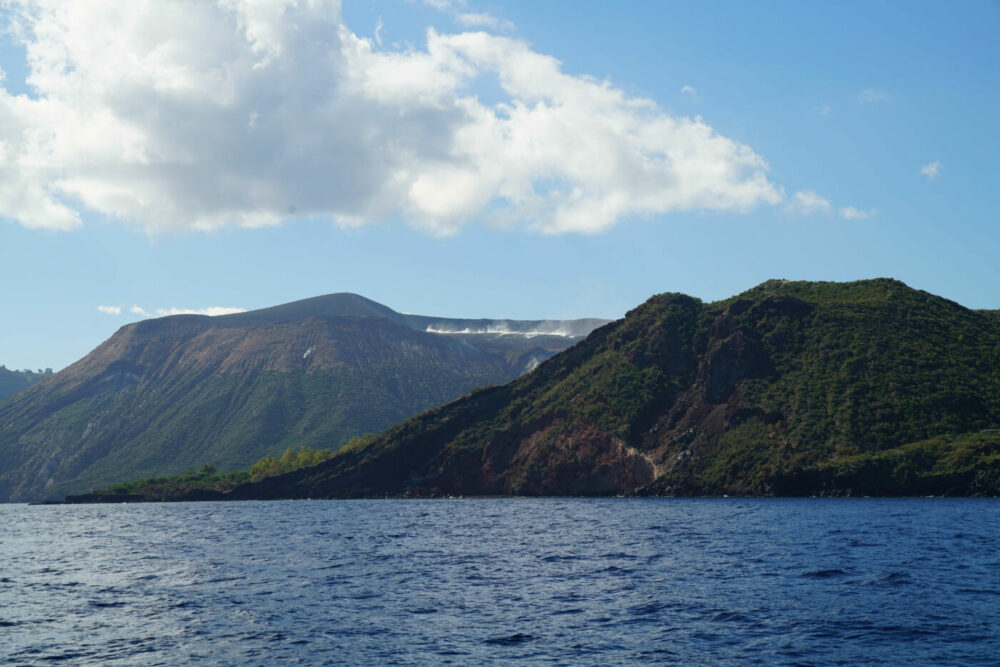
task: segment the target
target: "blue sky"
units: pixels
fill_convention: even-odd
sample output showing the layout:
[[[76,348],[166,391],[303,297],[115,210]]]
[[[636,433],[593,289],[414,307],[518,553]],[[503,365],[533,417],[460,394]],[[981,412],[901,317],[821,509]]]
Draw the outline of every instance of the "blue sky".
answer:
[[[5,75],[0,103],[0,279],[0,363],[12,368],[65,367],[125,324],[156,313],[215,308],[256,308],[330,292],[354,291],[402,311],[443,316],[532,318],[617,317],[655,293],[678,290],[708,300],[724,298],[773,277],[840,281],[888,275],[975,308],[1000,308],[998,157],[1000,153],[1000,3],[586,2],[567,3],[369,0],[311,7],[148,3],[142,11],[94,0],[85,16],[42,3],[7,8],[0,63]]]

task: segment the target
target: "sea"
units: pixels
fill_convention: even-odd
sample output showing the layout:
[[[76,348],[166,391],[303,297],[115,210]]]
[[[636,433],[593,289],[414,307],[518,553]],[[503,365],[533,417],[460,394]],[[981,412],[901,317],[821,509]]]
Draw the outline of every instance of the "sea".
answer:
[[[993,499],[534,499],[345,500],[57,506],[0,505],[0,664],[240,665],[313,664],[344,665],[535,664],[544,665],[1000,665],[1000,501]]]

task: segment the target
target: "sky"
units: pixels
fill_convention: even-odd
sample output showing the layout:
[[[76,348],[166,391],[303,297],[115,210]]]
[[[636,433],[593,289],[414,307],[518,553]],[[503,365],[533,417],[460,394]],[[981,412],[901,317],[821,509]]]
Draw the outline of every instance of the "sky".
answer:
[[[936,2],[553,2],[489,0],[158,0],[65,2],[61,0],[3,0],[0,13],[0,361],[9,368],[64,368],[131,321],[181,312],[221,313],[263,307],[332,292],[355,292],[403,312],[442,316],[532,319],[621,316],[655,293],[682,292],[713,302],[773,278],[840,281],[889,276],[973,308],[1000,308],[1000,129],[1000,2]]]

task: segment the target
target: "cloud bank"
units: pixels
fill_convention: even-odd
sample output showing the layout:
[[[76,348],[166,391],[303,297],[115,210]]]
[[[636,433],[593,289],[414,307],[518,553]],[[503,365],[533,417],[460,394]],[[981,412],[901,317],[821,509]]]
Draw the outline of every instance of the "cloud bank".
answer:
[[[11,29],[27,50],[31,96],[15,96],[0,88],[0,216],[30,227],[63,230],[80,225],[84,209],[122,220],[150,233],[273,225],[291,217],[317,217],[355,226],[399,216],[434,234],[447,235],[472,222],[551,233],[605,231],[626,217],[696,210],[743,211],[784,201],[783,190],[767,179],[767,163],[747,145],[721,135],[700,118],[673,117],[649,100],[633,97],[608,82],[563,73],[559,62],[518,40],[481,31],[445,35],[429,29],[423,49],[389,50],[354,34],[342,21],[338,2],[318,0],[117,1],[10,0]],[[484,76],[496,80],[506,99],[490,105],[476,97],[476,82]],[[484,16],[466,15],[466,26],[490,27]]]

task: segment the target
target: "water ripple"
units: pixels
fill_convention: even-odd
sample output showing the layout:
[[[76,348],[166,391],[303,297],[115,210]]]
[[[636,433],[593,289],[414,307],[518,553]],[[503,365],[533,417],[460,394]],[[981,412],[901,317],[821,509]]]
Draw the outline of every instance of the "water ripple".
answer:
[[[700,664],[993,664],[1000,653],[1000,596],[996,576],[1000,543],[1000,505],[991,499],[838,499],[764,500],[728,499],[465,499],[429,501],[323,501],[87,506],[0,506],[0,663],[141,664],[215,663],[466,664],[523,662],[561,665]]]

